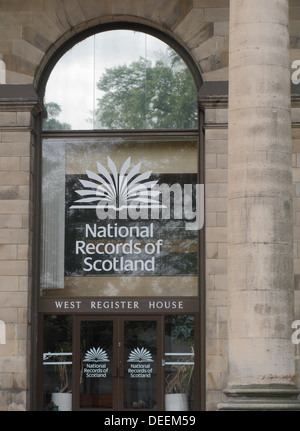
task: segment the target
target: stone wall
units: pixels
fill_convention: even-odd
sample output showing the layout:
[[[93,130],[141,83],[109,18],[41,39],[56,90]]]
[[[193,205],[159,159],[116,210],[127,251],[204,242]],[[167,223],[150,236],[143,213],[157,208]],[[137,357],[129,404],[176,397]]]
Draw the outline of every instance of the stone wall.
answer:
[[[36,113],[36,100],[30,97],[21,101],[7,100],[0,86],[0,198],[1,202],[0,211],[0,319],[5,325],[5,340],[0,346],[0,410],[23,410],[29,407],[28,393],[30,376],[31,324],[32,251],[33,207],[33,171],[34,137],[33,118]]]
[[[206,108],[205,141],[205,152],[206,156],[205,173],[206,237],[206,338],[206,377],[207,381],[206,396],[207,410],[215,410],[222,399],[222,390],[226,383],[228,368],[227,351],[228,347],[227,338],[227,180],[228,172],[227,168],[228,146],[227,140],[228,136],[227,127],[227,108]]]

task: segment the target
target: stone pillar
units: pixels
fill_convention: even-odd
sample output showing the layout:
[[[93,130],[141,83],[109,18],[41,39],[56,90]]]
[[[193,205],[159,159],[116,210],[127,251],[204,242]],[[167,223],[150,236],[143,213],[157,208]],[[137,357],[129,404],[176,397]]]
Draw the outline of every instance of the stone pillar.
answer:
[[[294,386],[294,347],[291,341],[291,323],[293,319],[293,260],[292,237],[292,183],[289,40],[288,25],[288,0],[230,0],[229,84],[229,126],[228,183],[228,276],[229,302],[229,377],[226,391],[229,400],[220,405],[219,409],[240,410],[275,410],[300,408],[300,404],[295,399],[298,393]]]

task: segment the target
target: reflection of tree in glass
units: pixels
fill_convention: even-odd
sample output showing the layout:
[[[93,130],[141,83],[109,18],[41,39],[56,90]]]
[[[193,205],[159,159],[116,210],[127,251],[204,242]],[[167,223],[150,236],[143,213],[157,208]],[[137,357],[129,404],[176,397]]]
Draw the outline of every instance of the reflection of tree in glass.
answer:
[[[72,352],[72,336],[73,320],[72,316],[49,315],[51,316],[45,316],[44,323],[44,352],[53,352],[51,353],[63,352],[67,353]]]
[[[44,119],[43,126],[44,130],[70,130],[71,126],[67,123],[63,123],[58,120],[57,119],[61,111],[61,107],[57,103],[51,102],[45,104],[45,106],[47,113],[47,117],[48,118]]]
[[[108,69],[98,82],[96,87],[105,94],[98,101],[98,109],[96,113],[99,128],[118,128],[135,129],[148,128],[152,129],[165,128],[197,128],[196,90],[192,77],[188,69],[179,56],[174,51],[168,50],[169,62],[159,59],[153,65],[150,60],[140,57],[140,61],[135,61],[128,65],[120,65]]]

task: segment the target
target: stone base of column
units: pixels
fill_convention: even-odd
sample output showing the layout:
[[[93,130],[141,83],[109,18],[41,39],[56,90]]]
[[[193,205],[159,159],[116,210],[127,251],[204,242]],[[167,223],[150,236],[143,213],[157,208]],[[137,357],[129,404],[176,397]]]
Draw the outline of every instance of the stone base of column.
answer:
[[[259,387],[255,386],[229,388],[222,391],[227,395],[227,400],[219,404],[217,408],[222,411],[279,411],[300,410],[300,399],[297,398],[300,392],[298,389],[288,387],[276,386],[267,386],[263,387],[260,385]]]

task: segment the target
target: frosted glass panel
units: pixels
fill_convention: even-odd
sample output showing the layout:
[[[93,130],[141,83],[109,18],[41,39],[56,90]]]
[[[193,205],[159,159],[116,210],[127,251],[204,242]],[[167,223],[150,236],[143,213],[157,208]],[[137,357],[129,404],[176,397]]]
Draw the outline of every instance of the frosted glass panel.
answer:
[[[64,288],[64,240],[65,218],[65,147],[60,145],[50,145],[46,140],[43,145],[43,158],[42,169],[43,173],[42,190],[42,233],[43,249],[41,263],[41,289],[54,288],[60,289]]]

